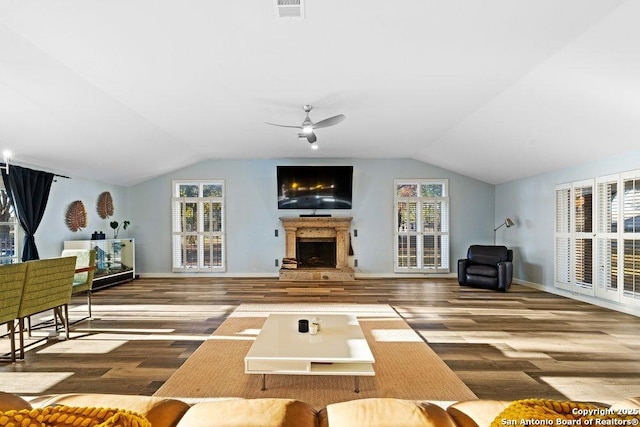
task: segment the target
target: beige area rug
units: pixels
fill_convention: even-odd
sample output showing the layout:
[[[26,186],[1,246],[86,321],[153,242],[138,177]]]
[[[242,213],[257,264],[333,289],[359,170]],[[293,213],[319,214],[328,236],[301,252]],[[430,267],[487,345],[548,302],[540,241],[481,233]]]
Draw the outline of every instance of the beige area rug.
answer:
[[[180,398],[190,402],[194,402],[217,398],[292,398],[304,401],[319,409],[331,403],[361,398],[384,397],[442,402],[475,399],[475,395],[389,305],[339,304],[242,304],[220,326],[166,382],[153,396]],[[267,390],[261,391],[261,376],[244,374],[244,358],[268,314],[277,312],[300,313],[302,317],[310,317],[309,313],[348,313],[356,315],[376,361],[374,365],[375,377],[360,377],[360,393],[354,393],[354,376],[266,375]]]

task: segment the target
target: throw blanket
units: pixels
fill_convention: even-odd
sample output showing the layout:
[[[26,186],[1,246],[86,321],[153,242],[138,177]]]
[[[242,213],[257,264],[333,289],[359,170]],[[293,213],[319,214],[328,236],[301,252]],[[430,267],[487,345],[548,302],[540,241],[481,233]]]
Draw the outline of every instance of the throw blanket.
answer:
[[[130,411],[106,408],[93,408],[69,407],[60,405],[42,408],[15,410],[0,412],[0,426],[47,427],[67,427],[71,426],[90,427],[151,427],[150,422],[140,415]]]
[[[581,403],[540,399],[527,399],[513,402],[499,414],[490,426],[495,427],[509,425],[513,426],[528,425],[546,425],[550,426],[563,425],[593,426],[598,425],[633,426],[640,425],[640,410],[636,409],[622,410],[615,410],[586,403]]]

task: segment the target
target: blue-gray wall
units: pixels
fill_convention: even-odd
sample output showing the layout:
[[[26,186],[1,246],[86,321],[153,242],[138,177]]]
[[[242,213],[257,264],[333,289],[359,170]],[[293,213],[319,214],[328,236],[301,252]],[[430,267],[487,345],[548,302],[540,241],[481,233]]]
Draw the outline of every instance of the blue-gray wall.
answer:
[[[555,189],[556,185],[632,170],[640,169],[640,150],[622,155],[613,156],[597,161],[499,185],[495,189],[495,221],[497,225],[508,216],[516,222],[516,226],[508,229],[502,228],[498,231],[498,243],[502,242],[514,249],[514,276],[523,282],[538,285],[546,290],[562,294],[554,288],[554,245]],[[601,303],[601,301],[586,298],[592,302]]]
[[[237,160],[217,160],[207,161],[127,188],[87,180],[58,178],[53,185],[48,207],[35,239],[42,258],[59,255],[64,240],[88,239],[93,231],[102,230],[110,237],[109,221],[99,218],[96,211],[97,196],[104,191],[110,191],[114,199],[116,220],[130,219],[133,225],[120,237],[135,237],[137,272],[144,275],[171,275],[170,204],[172,179],[222,179],[226,181],[227,271],[220,276],[269,276],[278,274],[273,261],[284,256],[284,238],[278,217],[298,215],[298,211],[278,211],[276,204],[276,165],[320,165],[337,164],[354,166],[354,209],[331,212],[335,215],[353,216],[353,227],[359,231],[352,243],[360,266],[355,270],[360,277],[393,276],[393,180],[399,178],[448,178],[450,183],[451,233],[450,266],[453,275],[457,258],[463,257],[469,245],[475,243],[490,244],[493,240],[493,229],[509,216],[517,225],[508,229],[503,226],[496,234],[498,244],[505,244],[515,250],[514,276],[518,281],[535,285],[552,292],[562,293],[553,288],[555,192],[555,185],[640,168],[640,150],[578,166],[495,186],[414,160],[321,159]],[[68,230],[63,219],[67,206],[76,199],[84,202],[88,215],[88,228],[75,233]],[[280,230],[279,237],[274,237],[274,229]]]
[[[279,220],[280,216],[296,216],[302,212],[277,209],[276,165],[354,165],[353,209],[332,211],[333,216],[353,216],[353,229],[358,229],[358,236],[351,239],[358,265],[356,273],[361,276],[393,276],[393,180],[397,178],[449,178],[451,215],[451,244],[450,259],[453,273],[457,258],[464,256],[470,243],[489,243],[493,240],[494,198],[494,186],[477,180],[417,161],[411,160],[324,159],[320,160],[300,159],[266,160],[210,160],[133,186],[128,189],[129,218],[133,221],[130,236],[135,237],[137,270],[144,275],[171,275],[171,180],[190,179],[198,180],[219,179],[225,180],[226,204],[227,272],[214,275],[245,276],[274,276],[279,272],[273,260],[283,258],[285,249],[284,234]],[[275,229],[279,229],[279,237],[274,237]]]
[[[40,258],[59,257],[65,240],[76,240],[89,239],[94,231],[103,231],[107,237],[113,237],[113,231],[109,226],[110,220],[116,220],[120,222],[127,219],[129,209],[127,203],[127,188],[88,180],[74,178],[70,179],[56,177],[53,183],[45,213],[35,236]],[[82,201],[87,212],[88,226],[80,231],[73,232],[68,229],[65,222],[65,217],[68,206],[76,200]],[[110,191],[114,202],[114,216],[110,219],[101,219],[97,212],[97,198],[104,191]],[[127,237],[127,232],[121,232],[119,237]]]

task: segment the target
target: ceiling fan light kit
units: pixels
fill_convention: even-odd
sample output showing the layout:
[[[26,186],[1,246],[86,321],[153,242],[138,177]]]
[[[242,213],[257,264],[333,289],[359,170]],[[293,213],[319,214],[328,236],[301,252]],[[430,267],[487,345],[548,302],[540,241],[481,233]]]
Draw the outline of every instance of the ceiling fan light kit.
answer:
[[[312,122],[309,116],[310,111],[313,109],[313,106],[308,104],[303,106],[306,116],[304,120],[300,126],[290,125],[284,125],[266,122],[269,125],[281,127],[294,128],[302,130],[303,131],[298,133],[298,138],[306,138],[309,143],[312,144],[311,149],[319,149],[316,143],[317,137],[314,131],[316,129],[328,127],[336,125],[343,121],[346,117],[342,114],[336,115],[320,121],[316,123]]]

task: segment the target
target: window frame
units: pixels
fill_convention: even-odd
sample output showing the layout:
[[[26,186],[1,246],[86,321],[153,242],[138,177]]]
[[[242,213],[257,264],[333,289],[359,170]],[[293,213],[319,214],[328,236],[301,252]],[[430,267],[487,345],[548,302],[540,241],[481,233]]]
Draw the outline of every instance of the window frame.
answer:
[[[20,244],[22,240],[23,235],[21,226],[12,205],[9,202],[10,221],[0,221],[0,227],[8,226],[9,228],[8,234],[11,234],[11,228],[13,228],[13,240],[12,255],[7,256],[2,253],[4,249],[0,247],[0,264],[11,264],[21,262],[21,248]],[[0,191],[7,193],[2,181],[0,179]]]
[[[224,180],[214,180],[210,179],[204,180],[193,179],[191,180],[173,180],[171,192],[171,220],[172,248],[171,259],[173,272],[190,273],[226,272],[226,246],[225,197],[226,189]],[[196,204],[195,230],[185,230],[183,222],[186,204]],[[183,238],[196,238],[196,262],[194,266],[184,261],[188,257],[186,245],[182,245]],[[214,223],[212,211],[210,207],[208,221],[205,220],[206,204],[219,204],[219,226],[216,230],[212,229]],[[222,196],[202,196],[204,187],[209,185],[222,186]],[[198,187],[198,196],[180,196],[180,187],[184,185],[194,185]],[[205,265],[206,258],[205,251],[209,251],[209,265]],[[213,250],[219,241],[220,251]],[[209,230],[205,230],[205,224],[209,223]],[[219,263],[212,260],[219,257]]]
[[[395,273],[450,273],[450,215],[449,184],[448,179],[421,178],[423,179],[394,179],[393,185],[394,203],[393,202],[394,216],[393,232],[394,256],[393,264]],[[415,216],[414,225],[409,227],[403,227],[399,207],[401,203],[413,204],[416,210],[411,214]],[[425,231],[425,209],[429,208],[429,203],[440,207],[434,210],[434,225],[433,230]],[[422,189],[424,185],[435,185],[441,185],[442,191],[442,196],[422,196]],[[398,188],[403,185],[415,185],[417,190],[416,196],[398,196]],[[404,255],[400,247],[402,238],[407,242],[413,241],[415,245],[415,254],[410,253],[410,248]],[[433,248],[433,264],[426,264],[426,250]],[[433,246],[426,247],[425,240],[432,235]],[[401,257],[407,257],[407,263],[400,262]],[[409,260],[415,258],[415,265]],[[408,242],[407,249],[412,246]],[[408,207],[407,212],[412,210]]]

